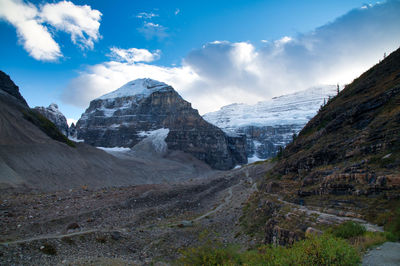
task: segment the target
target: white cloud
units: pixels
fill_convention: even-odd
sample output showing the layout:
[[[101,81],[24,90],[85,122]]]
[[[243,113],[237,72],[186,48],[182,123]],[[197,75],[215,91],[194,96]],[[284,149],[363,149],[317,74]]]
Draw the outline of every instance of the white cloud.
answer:
[[[117,88],[132,79],[148,77],[171,84],[180,94],[202,113],[216,110],[221,106],[235,102],[253,103],[275,96],[304,89],[318,84],[341,84],[348,83],[380,60],[385,52],[389,53],[399,47],[400,41],[400,1],[390,1],[364,9],[356,9],[330,23],[319,28],[312,32],[294,37],[284,37],[279,40],[266,42],[258,49],[249,42],[232,43],[225,41],[215,41],[189,53],[184,59],[180,67],[164,67],[143,63],[134,63],[110,61],[89,67],[73,80],[64,93],[64,100],[85,108],[92,99]]]
[[[72,126],[70,125],[75,124],[76,126],[77,120],[73,118],[67,118],[67,122],[68,126]]]
[[[110,48],[111,52],[109,55],[110,58],[116,61],[123,62],[131,63],[140,62],[151,62],[156,60],[160,58],[160,55],[161,51],[157,50],[153,52],[151,52],[146,49],[136,49],[138,48],[122,49],[114,47]]]
[[[39,9],[33,4],[19,0],[0,0],[0,19],[7,21],[15,27],[17,31],[19,41],[30,55],[37,60],[46,61],[54,61],[63,56],[62,55],[59,44],[53,38],[51,29],[63,31],[71,34],[72,42],[79,45],[83,48],[93,48],[94,42],[98,40],[100,36],[98,31],[101,14],[98,10],[93,10],[88,6],[75,6],[72,2],[64,1],[54,4],[44,4]]]
[[[140,13],[135,17],[139,18],[148,19],[152,19],[154,17],[158,17],[159,15],[152,12],[146,13],[148,12],[142,12]]]
[[[167,28],[159,24],[154,23],[150,22],[144,22],[143,26],[139,28],[138,27],[138,31],[142,33],[145,37],[146,39],[150,40],[156,38],[160,40],[161,40],[167,37],[168,36],[167,29]]]
[[[59,45],[54,40],[46,27],[42,25],[38,22],[39,18],[38,19],[39,11],[35,6],[29,3],[28,4],[20,0],[0,0],[0,19],[6,20],[16,28],[19,41],[23,46],[25,50],[29,53],[29,55],[38,60],[47,61],[53,61],[62,56]]]
[[[40,16],[43,21],[50,24],[57,29],[69,33],[71,36],[72,42],[81,46],[81,48],[86,48],[93,49],[94,45],[94,42],[98,41],[101,36],[99,32],[101,13],[97,10],[92,9],[91,7],[87,5],[79,6],[75,5],[71,2],[67,1],[64,1],[53,4],[49,3],[42,6]]]

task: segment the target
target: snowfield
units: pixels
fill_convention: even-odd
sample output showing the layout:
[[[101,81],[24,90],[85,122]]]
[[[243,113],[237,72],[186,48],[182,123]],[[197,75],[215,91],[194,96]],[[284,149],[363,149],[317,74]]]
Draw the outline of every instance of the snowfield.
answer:
[[[118,89],[102,96],[98,98],[102,100],[119,98],[133,96],[141,96],[141,98],[149,97],[153,92],[160,91],[170,86],[165,83],[150,79],[146,78],[144,79],[137,79],[129,82],[124,85]]]
[[[222,107],[219,111],[204,114],[203,118],[209,122],[221,128],[229,134],[236,131],[235,129],[239,127],[252,126],[260,127],[265,126],[290,125],[305,125],[317,112],[324,101],[330,96],[336,95],[336,85],[330,85],[328,86],[316,87],[295,93],[272,98],[270,100],[259,102],[254,105],[249,105],[240,103],[236,103]]]

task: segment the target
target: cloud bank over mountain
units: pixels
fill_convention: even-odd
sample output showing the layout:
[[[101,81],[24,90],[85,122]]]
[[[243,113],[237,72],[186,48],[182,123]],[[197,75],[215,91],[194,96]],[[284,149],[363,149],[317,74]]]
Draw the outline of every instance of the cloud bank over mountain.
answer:
[[[87,107],[90,100],[116,89],[131,80],[147,77],[169,83],[186,99],[202,113],[216,110],[221,106],[235,102],[254,103],[274,96],[301,90],[319,84],[343,84],[348,83],[381,59],[385,53],[389,53],[400,46],[400,1],[393,0],[373,5],[367,5],[351,11],[339,18],[310,32],[293,36],[283,36],[280,40],[261,41],[261,46],[248,42],[214,41],[192,51],[186,55],[180,66],[174,67],[157,66],[153,61],[160,56],[161,51],[151,52],[144,49],[131,48],[120,54],[115,49],[109,61],[87,67],[80,72],[79,76],[72,80],[65,90],[62,97],[64,102],[81,107]],[[117,61],[115,55],[121,57]]]

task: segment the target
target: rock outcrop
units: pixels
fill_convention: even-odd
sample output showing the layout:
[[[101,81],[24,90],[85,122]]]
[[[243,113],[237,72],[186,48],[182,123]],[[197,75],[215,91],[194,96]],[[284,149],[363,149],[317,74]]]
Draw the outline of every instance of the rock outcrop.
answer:
[[[5,93],[15,98],[17,101],[26,106],[28,106],[28,105],[25,100],[20,93],[19,90],[18,86],[15,85],[15,84],[10,78],[7,74],[0,70],[0,92]]]
[[[317,112],[323,104],[331,96],[337,94],[337,86],[322,86],[291,94],[275,97],[267,101],[259,102],[255,105],[237,104],[233,104],[223,107],[218,111],[205,114],[203,118],[209,122],[217,126],[223,130],[229,135],[240,134],[246,135],[247,141],[247,154],[250,160],[266,159],[276,156],[279,150],[288,144],[293,141],[293,136],[297,135],[306,124]]]
[[[53,122],[60,131],[62,133],[66,136],[68,136],[69,128],[67,122],[67,120],[63,114],[59,111],[58,106],[57,104],[53,103],[46,108],[47,107],[35,107],[34,109],[52,122]]]
[[[146,133],[162,128],[170,129],[166,141],[169,150],[179,150],[188,153],[205,162],[214,168],[225,170],[247,162],[245,146],[245,140],[244,136],[229,137],[219,128],[207,122],[199,115],[197,110],[192,108],[190,103],[186,101],[169,85],[149,79],[139,79],[130,82],[117,90],[91,101],[90,105],[77,123],[76,127],[78,139],[82,139],[90,145],[104,147],[133,147],[146,137]]]

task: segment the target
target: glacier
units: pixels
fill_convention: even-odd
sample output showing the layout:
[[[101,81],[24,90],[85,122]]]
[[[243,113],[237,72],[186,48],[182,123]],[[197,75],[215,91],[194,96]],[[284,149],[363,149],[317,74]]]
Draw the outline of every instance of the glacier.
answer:
[[[324,86],[318,86],[294,93],[271,98],[265,101],[261,101],[254,105],[250,105],[241,103],[235,103],[223,107],[218,111],[205,114],[203,118],[207,121],[219,127],[228,135],[236,135],[245,134],[247,138],[247,154],[250,162],[269,158],[276,155],[280,147],[284,147],[293,140],[293,134],[298,134],[310,119],[315,116],[321,106],[326,101],[331,97],[337,94],[337,85],[326,85]]]

